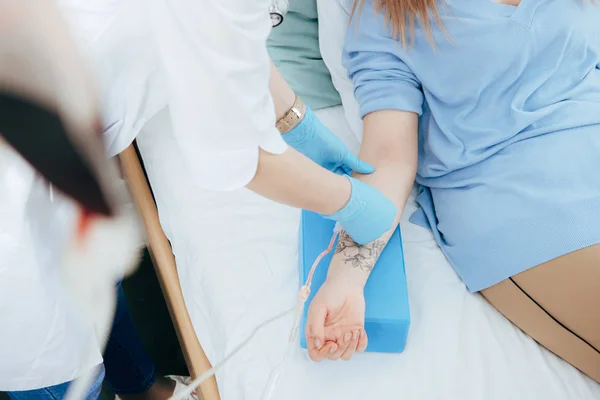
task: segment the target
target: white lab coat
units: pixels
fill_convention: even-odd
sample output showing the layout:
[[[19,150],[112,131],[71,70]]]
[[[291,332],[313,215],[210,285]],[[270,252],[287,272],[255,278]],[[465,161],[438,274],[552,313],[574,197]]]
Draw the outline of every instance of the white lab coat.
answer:
[[[271,0],[59,0],[75,34],[81,41],[102,91],[105,122],[110,154],[114,155],[123,150],[131,143],[146,121],[166,106],[170,107],[176,140],[197,184],[208,189],[229,190],[245,186],[253,177],[257,168],[259,147],[275,155],[288,149],[276,128],[273,104],[268,88],[270,69],[266,43],[271,27],[268,10]]]
[[[28,390],[53,385],[71,380],[102,362],[101,355],[95,343],[90,326],[82,321],[60,285],[57,267],[62,251],[71,235],[77,212],[73,204],[57,194],[51,194],[47,185],[23,159],[0,140],[0,370],[0,391]]]
[[[115,177],[113,184],[117,194],[118,214],[115,218],[94,220],[84,237],[75,236],[80,213],[75,203],[50,187],[17,153],[0,139],[0,246],[0,324],[2,331],[0,338],[0,391],[29,390],[58,384],[78,378],[102,362],[101,351],[111,327],[116,296],[114,284],[139,263],[142,245],[142,227],[123,183]]]
[[[276,154],[286,151],[287,146],[274,126],[275,118],[272,100],[268,91],[269,63],[265,43],[271,28],[268,12],[269,0],[57,0],[90,62],[101,92],[109,154],[114,156],[128,146],[147,120],[167,105],[171,111],[175,136],[183,156],[199,185],[208,189],[227,190],[242,187],[250,181],[256,172],[259,147]],[[54,268],[69,232],[74,211],[68,203],[51,202],[45,185],[19,157],[3,149],[0,155],[0,298],[0,390],[28,390],[69,381],[101,362],[100,352],[95,346],[91,328],[77,318],[67,297],[61,292]]]

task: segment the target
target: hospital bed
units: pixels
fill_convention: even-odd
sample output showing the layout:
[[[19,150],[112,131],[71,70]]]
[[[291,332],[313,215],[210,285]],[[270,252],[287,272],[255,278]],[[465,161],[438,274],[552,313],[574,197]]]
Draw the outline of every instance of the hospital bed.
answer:
[[[245,190],[221,193],[201,190],[194,182],[194,177],[183,161],[172,134],[169,112],[166,108],[148,122],[138,136],[137,142],[155,196],[154,203],[132,148],[122,155],[129,180],[149,232],[150,243],[159,269],[159,273],[188,362],[194,375],[221,360],[263,321],[294,305],[298,288],[298,237],[299,211],[274,203]],[[273,399],[298,400],[303,399],[448,400],[587,400],[600,399],[600,386],[568,364],[541,347],[498,313],[480,296],[468,292],[443,255],[430,232],[408,222],[408,217],[417,207],[413,192],[401,222],[412,319],[406,350],[401,354],[358,354],[352,361],[313,363],[298,344],[285,365]],[[201,389],[206,400],[257,400],[272,370],[279,364],[286,347],[289,330],[293,322],[291,316],[266,327],[216,375],[216,382],[209,382]],[[335,0],[319,2],[322,51],[345,106],[318,111],[317,116],[356,152],[360,139],[360,123],[351,85],[345,77],[340,61],[343,33],[347,18]]]
[[[284,369],[274,398],[287,400],[344,398],[349,399],[456,399],[465,400],[496,399],[585,400],[600,399],[600,386],[563,361],[542,348],[498,313],[478,295],[470,294],[448,264],[429,231],[409,223],[407,218],[416,206],[413,193],[401,223],[411,308],[412,324],[406,348],[402,354],[359,354],[350,362],[313,363],[298,345]],[[179,275],[162,276],[163,280],[179,281],[189,316],[207,359],[199,352],[187,359],[197,358],[200,370],[219,361],[247,336],[261,322],[294,305],[298,288],[297,235],[299,211],[263,199],[247,190],[224,193],[202,191],[195,185],[171,136],[168,110],[164,110],[144,128],[137,141],[156,197],[161,226],[170,240]],[[292,320],[288,317],[264,328],[249,345],[216,375],[221,399],[257,400],[272,370],[282,358]],[[344,133],[351,132],[341,107],[319,112],[320,119],[334,131]],[[173,260],[168,253],[165,258],[173,271]],[[217,393],[206,394],[206,400],[216,399]],[[159,225],[148,224],[149,229],[160,230]],[[189,325],[178,328],[189,332]]]

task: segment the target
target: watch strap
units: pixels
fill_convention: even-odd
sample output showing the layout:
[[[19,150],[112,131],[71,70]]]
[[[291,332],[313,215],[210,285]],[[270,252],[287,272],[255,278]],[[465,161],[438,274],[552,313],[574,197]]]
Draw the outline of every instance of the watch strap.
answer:
[[[299,96],[296,96],[294,103],[291,108],[287,111],[285,115],[277,121],[276,126],[280,133],[284,134],[288,132],[298,125],[306,113],[306,107],[302,100]]]

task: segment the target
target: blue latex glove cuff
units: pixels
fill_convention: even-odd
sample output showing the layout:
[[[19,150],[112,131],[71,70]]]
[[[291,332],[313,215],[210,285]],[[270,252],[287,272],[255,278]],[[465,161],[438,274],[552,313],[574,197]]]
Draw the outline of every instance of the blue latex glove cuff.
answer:
[[[351,187],[351,194],[350,198],[348,202],[342,209],[335,213],[329,216],[325,216],[325,218],[333,220],[338,221],[343,224],[343,221],[351,220],[352,219],[365,208],[366,204],[365,200],[361,200],[360,192],[357,189],[357,183],[361,183],[361,182],[347,175],[343,175],[350,181]]]
[[[393,227],[393,224],[397,214],[397,208],[393,202],[383,195],[380,191],[368,184],[360,181],[347,175],[345,175],[350,181],[352,190],[350,198],[347,204],[339,211],[325,218],[340,222],[345,231],[351,236],[353,240],[359,244],[363,245],[377,239]]]
[[[315,136],[317,119],[313,111],[308,107],[306,107],[306,111],[304,116],[298,125],[296,126],[287,133],[283,134],[282,137],[286,142],[290,146],[295,148],[300,145],[308,141],[313,139]]]

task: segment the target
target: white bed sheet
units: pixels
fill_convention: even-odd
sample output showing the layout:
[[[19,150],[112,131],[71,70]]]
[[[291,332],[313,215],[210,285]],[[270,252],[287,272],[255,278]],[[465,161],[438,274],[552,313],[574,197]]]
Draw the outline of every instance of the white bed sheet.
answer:
[[[403,217],[402,229],[411,308],[412,322],[406,349],[403,354],[361,354],[349,362],[312,363],[299,344],[288,361],[273,399],[297,400],[312,399],[437,400],[442,399],[485,400],[585,400],[600,399],[600,386],[538,345],[501,316],[478,295],[470,294],[448,264],[429,231],[409,223],[407,218],[416,206],[413,195]],[[224,193],[207,192],[195,187],[172,138],[168,111],[164,110],[147,124],[138,140],[155,194],[163,227],[173,246],[185,299],[198,336],[211,362],[218,362],[264,320],[292,306],[295,301],[298,288],[297,245],[298,211],[266,200],[246,190]],[[271,371],[282,358],[292,321],[291,317],[268,326],[216,376],[223,400],[258,400]],[[341,107],[318,111],[319,118],[356,150],[357,143],[346,122]]]

